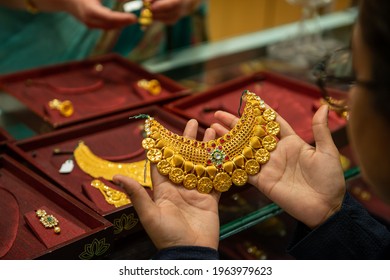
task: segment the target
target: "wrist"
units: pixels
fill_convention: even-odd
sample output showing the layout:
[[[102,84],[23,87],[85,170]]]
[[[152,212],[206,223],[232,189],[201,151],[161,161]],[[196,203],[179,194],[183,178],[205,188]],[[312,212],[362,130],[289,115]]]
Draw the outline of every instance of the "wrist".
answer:
[[[341,210],[343,200],[341,200],[340,203],[329,209],[326,214],[322,216],[323,217],[313,222],[309,222],[305,223],[310,229],[314,229],[320,226],[328,220],[328,219]]]

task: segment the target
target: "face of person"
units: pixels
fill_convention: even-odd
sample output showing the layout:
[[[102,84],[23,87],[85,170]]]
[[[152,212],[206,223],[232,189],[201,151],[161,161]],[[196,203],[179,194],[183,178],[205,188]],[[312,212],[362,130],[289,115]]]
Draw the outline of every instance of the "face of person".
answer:
[[[381,117],[374,108],[372,98],[375,93],[357,84],[351,89],[350,96],[350,113],[348,127],[349,139],[361,169],[362,175],[375,192],[385,201],[390,204],[390,124]],[[372,81],[372,66],[371,62],[370,51],[364,43],[361,35],[361,31],[358,24],[354,30],[352,43],[354,68],[357,81]]]

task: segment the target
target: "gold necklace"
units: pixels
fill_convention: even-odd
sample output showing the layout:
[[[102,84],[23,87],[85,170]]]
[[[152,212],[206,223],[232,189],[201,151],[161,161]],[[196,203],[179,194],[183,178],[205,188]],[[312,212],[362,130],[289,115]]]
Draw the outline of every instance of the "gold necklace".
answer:
[[[119,163],[106,160],[99,157],[95,155],[83,141],[80,141],[73,154],[76,161],[81,170],[88,174],[94,178],[98,178],[100,177],[112,181],[114,175],[119,174],[127,176],[139,182],[143,186],[152,188],[152,185],[150,173],[150,163],[144,160],[136,162],[128,163]]]
[[[147,159],[156,164],[159,172],[163,175],[168,176],[171,181],[176,184],[181,184],[188,189],[196,188],[200,193],[210,193],[213,188],[220,192],[225,192],[234,184],[241,187],[248,182],[248,175],[256,175],[260,170],[262,165],[269,161],[270,154],[277,146],[277,136],[280,131],[280,125],[275,121],[276,117],[275,111],[265,106],[264,101],[260,97],[246,90],[242,96],[242,100],[247,101],[243,114],[230,132],[217,139],[205,142],[194,140],[172,133],[152,117],[145,115],[139,115],[134,118],[146,117],[145,124],[145,130],[147,137],[142,142],[142,146],[147,152]]]

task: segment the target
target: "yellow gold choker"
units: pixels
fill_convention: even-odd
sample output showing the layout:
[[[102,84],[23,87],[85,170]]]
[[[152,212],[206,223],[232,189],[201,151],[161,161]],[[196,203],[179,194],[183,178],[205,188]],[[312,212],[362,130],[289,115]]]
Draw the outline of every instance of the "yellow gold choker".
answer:
[[[191,139],[172,133],[152,117],[142,115],[135,118],[146,117],[145,130],[147,136],[142,142],[142,146],[147,152],[147,159],[156,164],[159,172],[163,175],[168,176],[171,181],[176,184],[181,184],[188,189],[196,188],[200,193],[209,193],[213,188],[217,191],[222,192],[228,191],[232,184],[239,186],[245,185],[248,180],[248,175],[256,175],[260,170],[262,165],[269,161],[271,151],[276,148],[280,125],[275,121],[276,117],[275,111],[265,106],[264,101],[260,97],[246,90],[242,96],[242,100],[246,101],[246,105],[242,115],[231,131],[218,139],[205,142]]]

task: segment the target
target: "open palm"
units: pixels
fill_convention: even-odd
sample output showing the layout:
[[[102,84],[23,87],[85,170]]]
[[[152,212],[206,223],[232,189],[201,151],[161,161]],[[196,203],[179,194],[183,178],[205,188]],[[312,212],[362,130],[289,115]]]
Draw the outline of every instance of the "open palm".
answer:
[[[152,165],[152,170],[153,194],[151,198],[144,188],[137,182],[127,177],[118,175],[114,177],[114,181],[123,185],[129,194],[136,211],[146,231],[158,249],[185,245],[209,247],[217,249],[219,238],[219,228],[218,205],[220,194],[216,192],[209,194],[205,194],[199,193],[196,189],[192,190],[187,190],[183,186],[174,184],[165,176],[160,175],[155,165]],[[188,123],[183,135],[189,138],[195,139],[198,125],[195,120],[188,121]],[[204,141],[208,141],[216,137],[212,129],[208,129],[205,134]]]
[[[275,151],[271,152],[271,158],[256,176],[250,176],[249,183],[255,186],[269,198],[280,206],[288,213],[312,228],[320,224],[340,208],[345,191],[345,184],[338,151],[334,144],[327,126],[327,106],[322,106],[313,117],[313,132],[317,147],[313,147],[305,142],[298,136],[284,119],[278,116],[277,120],[281,126],[281,136]],[[225,133],[234,126],[238,119],[229,113],[218,111],[214,116],[222,123],[211,125],[218,135]]]

